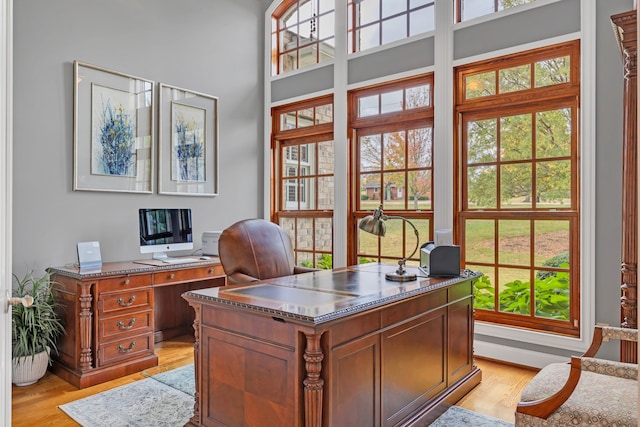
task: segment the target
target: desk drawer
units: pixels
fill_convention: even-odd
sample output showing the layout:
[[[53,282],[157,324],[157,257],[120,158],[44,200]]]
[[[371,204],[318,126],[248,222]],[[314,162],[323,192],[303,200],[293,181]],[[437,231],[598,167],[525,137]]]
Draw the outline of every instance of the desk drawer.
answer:
[[[168,284],[187,282],[210,278],[223,277],[225,276],[224,271],[221,265],[211,265],[198,268],[193,268],[178,270],[171,270],[154,273],[153,283],[157,286]]]
[[[145,334],[109,342],[99,344],[99,350],[98,365],[99,367],[147,355],[153,353],[153,332]]]
[[[122,339],[128,336],[137,335],[145,333],[152,332],[152,327],[153,311],[150,309],[142,311],[138,311],[117,316],[102,318],[99,320],[98,333],[98,338],[101,343],[104,340]]]
[[[135,309],[136,311],[140,309],[151,308],[153,301],[153,288],[149,287],[147,288],[141,288],[123,292],[101,293],[98,300],[99,306],[98,310],[100,315],[120,312],[124,310],[131,310]]]
[[[100,280],[98,284],[98,293],[127,290],[142,287],[146,287],[151,286],[151,274],[145,274],[143,275],[129,275]]]

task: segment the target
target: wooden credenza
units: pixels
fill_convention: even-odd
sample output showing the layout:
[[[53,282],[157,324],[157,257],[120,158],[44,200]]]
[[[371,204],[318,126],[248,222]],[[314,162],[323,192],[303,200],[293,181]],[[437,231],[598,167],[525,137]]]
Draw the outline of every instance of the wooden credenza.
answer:
[[[480,382],[482,374],[473,362],[473,283],[481,274],[467,271],[460,277],[449,279],[422,278],[416,281],[399,283],[387,281],[384,274],[398,267],[390,265],[369,264],[331,271],[322,271],[220,288],[189,291],[183,296],[195,310],[195,347],[196,397],[194,416],[188,425],[205,426],[377,426],[426,425]]]
[[[59,354],[54,356],[53,372],[77,387],[84,388],[157,365],[158,361],[154,351],[154,343],[180,335],[193,333],[194,312],[181,297],[183,293],[192,290],[225,285],[225,275],[218,258],[184,264],[163,264],[153,265],[130,262],[104,263],[100,270],[82,271],[77,268],[60,267],[50,268],[54,284],[54,294],[59,307],[58,311],[64,321],[66,334],[61,337],[58,343]]]

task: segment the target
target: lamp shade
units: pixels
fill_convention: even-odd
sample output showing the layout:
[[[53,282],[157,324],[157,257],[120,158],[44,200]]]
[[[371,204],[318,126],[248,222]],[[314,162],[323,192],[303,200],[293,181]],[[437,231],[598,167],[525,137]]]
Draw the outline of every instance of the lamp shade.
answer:
[[[365,216],[359,223],[359,228],[364,231],[379,237],[384,237],[386,232],[386,226],[385,221],[391,219],[399,219],[403,221],[413,228],[416,238],[416,246],[412,254],[398,261],[399,266],[396,272],[386,274],[385,277],[389,280],[402,282],[407,281],[416,280],[417,275],[412,273],[408,273],[405,267],[406,260],[414,255],[418,248],[419,240],[418,231],[413,223],[404,217],[398,216],[388,216],[384,214],[381,206],[375,209],[372,215]]]
[[[385,236],[386,230],[386,224],[378,217],[374,215],[370,215],[365,217],[360,221],[359,226],[360,229],[371,234],[382,237]]]

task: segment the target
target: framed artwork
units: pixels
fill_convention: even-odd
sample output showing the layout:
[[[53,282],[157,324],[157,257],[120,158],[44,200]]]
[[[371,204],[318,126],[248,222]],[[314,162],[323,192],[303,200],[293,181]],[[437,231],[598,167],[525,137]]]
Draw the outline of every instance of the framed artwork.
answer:
[[[154,149],[154,122],[153,118],[154,82],[74,60],[74,173],[73,190],[105,191],[147,193],[153,193]]]
[[[198,196],[216,196],[218,192],[218,98],[212,96],[160,83],[159,91],[159,193],[164,194]]]

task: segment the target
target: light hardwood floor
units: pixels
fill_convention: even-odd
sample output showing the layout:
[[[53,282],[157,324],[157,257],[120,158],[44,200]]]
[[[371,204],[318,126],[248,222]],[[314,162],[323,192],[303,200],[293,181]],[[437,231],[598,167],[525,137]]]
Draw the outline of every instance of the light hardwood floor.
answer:
[[[78,389],[56,376],[48,372],[43,379],[31,386],[19,387],[13,386],[12,407],[12,427],[71,426],[79,425],[58,408],[59,405],[145,378],[141,373],[136,373],[105,383],[83,389]],[[477,359],[476,362],[482,371],[482,382],[466,396],[458,402],[458,406],[511,422],[514,422],[514,412],[521,390],[535,374],[536,370],[504,364],[489,360]],[[153,369],[170,369],[185,365],[193,362],[192,337],[183,337],[156,344],[156,352],[159,358],[159,367]]]

